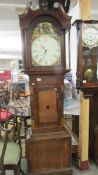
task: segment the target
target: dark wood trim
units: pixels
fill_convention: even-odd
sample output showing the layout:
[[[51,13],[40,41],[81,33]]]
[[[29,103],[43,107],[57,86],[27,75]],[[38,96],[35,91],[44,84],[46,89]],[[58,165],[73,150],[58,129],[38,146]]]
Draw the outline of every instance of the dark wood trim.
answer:
[[[41,70],[38,71],[38,72],[34,70],[30,71],[31,70],[24,70],[23,72],[29,75],[54,75],[63,74],[64,76],[64,74],[69,72],[71,70],[69,69],[65,70],[67,69],[60,69],[56,70],[53,68],[51,72],[47,70],[44,69],[43,71]]]
[[[50,171],[46,171],[38,173],[29,173],[26,175],[72,175],[73,173],[73,169],[71,168],[64,168],[66,169],[62,169],[56,170],[58,169]]]
[[[87,171],[89,168],[89,164],[88,160],[84,160],[86,161],[81,161],[80,166],[80,171]]]

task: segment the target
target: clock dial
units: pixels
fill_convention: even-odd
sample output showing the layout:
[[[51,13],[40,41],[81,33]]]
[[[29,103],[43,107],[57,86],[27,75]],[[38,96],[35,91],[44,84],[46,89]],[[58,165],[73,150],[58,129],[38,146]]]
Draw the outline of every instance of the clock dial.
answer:
[[[96,28],[92,26],[87,28],[83,31],[82,39],[84,44],[88,46],[88,47],[92,47],[98,44],[98,32],[97,28]]]
[[[60,46],[57,40],[53,37],[46,35],[42,35],[44,36],[40,36],[35,39],[32,43],[32,61],[33,65],[47,66],[56,65],[60,64],[61,58],[61,51]]]
[[[34,66],[51,66],[60,65],[61,63],[61,52],[60,39],[60,35],[58,35],[57,30],[51,23],[47,22],[41,22],[43,23],[38,23],[34,30],[32,34],[31,48],[32,64]]]

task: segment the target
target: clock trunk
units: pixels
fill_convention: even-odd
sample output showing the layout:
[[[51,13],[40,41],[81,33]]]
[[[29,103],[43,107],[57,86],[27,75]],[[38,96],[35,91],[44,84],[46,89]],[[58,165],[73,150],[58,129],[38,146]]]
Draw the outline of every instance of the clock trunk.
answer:
[[[61,125],[62,121],[63,111],[63,102],[64,84],[64,77],[61,75],[39,75],[35,76],[31,76],[30,79],[30,87],[32,96],[33,96],[31,109],[35,127],[41,127]]]
[[[76,27],[77,32],[78,48],[77,67],[77,88],[83,91],[83,95],[85,98],[89,98],[89,157],[98,163],[98,120],[98,20],[76,20],[73,25],[77,26]]]

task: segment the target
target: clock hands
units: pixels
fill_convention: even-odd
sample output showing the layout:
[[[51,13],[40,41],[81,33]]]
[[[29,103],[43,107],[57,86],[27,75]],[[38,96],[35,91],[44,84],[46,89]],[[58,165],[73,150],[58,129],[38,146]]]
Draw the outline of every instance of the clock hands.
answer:
[[[57,61],[61,60],[60,59],[60,48],[58,42],[55,38],[48,36],[41,36],[37,38],[34,42],[32,46],[32,56],[34,61],[35,59],[35,63],[42,66],[49,66],[53,65],[57,63],[58,65]]]
[[[47,51],[47,50],[42,44],[41,46],[44,50],[44,56],[43,57],[45,58]]]
[[[44,52],[44,59],[46,57],[47,49],[45,49]]]

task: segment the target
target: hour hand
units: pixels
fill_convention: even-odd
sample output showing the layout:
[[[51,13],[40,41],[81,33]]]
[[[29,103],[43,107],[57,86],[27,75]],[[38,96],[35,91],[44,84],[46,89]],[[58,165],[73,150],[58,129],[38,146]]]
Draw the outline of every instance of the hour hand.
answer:
[[[44,52],[44,58],[45,58],[47,51],[47,49],[45,49]]]

